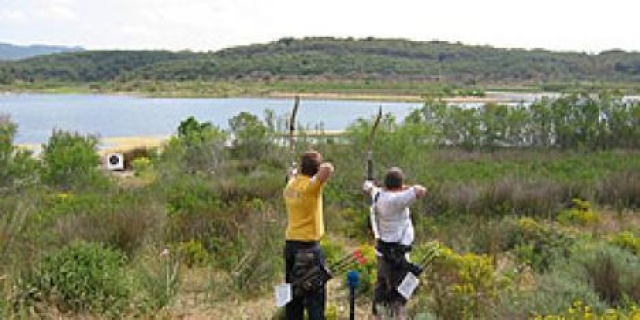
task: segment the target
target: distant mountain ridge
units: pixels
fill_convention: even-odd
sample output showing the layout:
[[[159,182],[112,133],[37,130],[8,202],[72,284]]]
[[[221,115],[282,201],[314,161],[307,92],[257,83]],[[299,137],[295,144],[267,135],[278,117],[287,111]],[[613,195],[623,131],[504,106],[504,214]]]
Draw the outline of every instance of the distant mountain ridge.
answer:
[[[84,51],[84,49],[80,47],[59,46],[51,45],[30,45],[24,46],[5,43],[0,43],[0,60],[18,60],[42,55],[46,55],[56,53],[73,52]]]
[[[306,38],[284,38],[268,43],[234,47],[208,53],[159,51],[88,51],[39,56],[18,61],[0,63],[0,83],[53,81],[75,83],[113,81],[186,81],[300,79],[379,79],[395,81],[431,81],[468,84],[497,83],[517,84],[586,81],[604,81],[640,83],[640,53],[612,50],[594,54],[575,52],[557,52],[540,49],[529,50],[496,48],[489,46],[476,46],[440,41],[423,42],[400,39],[310,37]]]

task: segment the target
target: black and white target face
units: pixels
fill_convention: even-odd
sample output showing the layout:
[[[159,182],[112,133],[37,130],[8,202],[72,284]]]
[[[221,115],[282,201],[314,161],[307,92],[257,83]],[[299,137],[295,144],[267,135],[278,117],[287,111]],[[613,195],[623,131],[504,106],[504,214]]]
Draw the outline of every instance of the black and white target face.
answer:
[[[120,161],[119,157],[116,155],[111,155],[109,158],[109,162],[111,165],[115,165],[119,163]]]

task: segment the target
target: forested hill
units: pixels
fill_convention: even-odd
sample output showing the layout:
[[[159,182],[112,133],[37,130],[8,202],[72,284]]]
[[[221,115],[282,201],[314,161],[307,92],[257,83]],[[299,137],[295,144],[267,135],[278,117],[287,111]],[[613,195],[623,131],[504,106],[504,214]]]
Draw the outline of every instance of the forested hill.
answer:
[[[16,60],[28,58],[41,55],[46,55],[55,53],[68,52],[72,52],[83,51],[84,49],[77,47],[56,46],[46,45],[33,45],[23,46],[15,45],[4,43],[0,43],[0,60]]]
[[[521,83],[552,81],[612,81],[635,82],[640,81],[640,53],[615,50],[592,54],[573,52],[554,52],[545,50],[503,49],[486,46],[473,46],[438,41],[422,42],[394,39],[285,38],[269,43],[237,47],[206,53],[155,51],[90,51],[38,57],[15,62],[0,63],[0,83],[51,81],[74,82],[145,80],[162,80],[173,81],[196,80],[301,78],[423,80],[473,84],[502,82]]]

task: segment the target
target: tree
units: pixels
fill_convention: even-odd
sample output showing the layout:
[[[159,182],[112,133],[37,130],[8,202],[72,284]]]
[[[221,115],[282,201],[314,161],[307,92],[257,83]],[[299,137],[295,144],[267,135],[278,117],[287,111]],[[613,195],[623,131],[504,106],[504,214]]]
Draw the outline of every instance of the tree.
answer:
[[[17,149],[13,144],[13,141],[17,128],[15,124],[11,122],[9,117],[0,115],[0,194],[4,191],[9,190],[32,183],[37,181],[37,162],[31,156],[31,152]]]
[[[91,135],[83,136],[76,132],[69,132],[58,130],[54,130],[47,144],[43,145],[43,160],[44,164],[43,173],[43,178],[44,182],[51,186],[64,190],[68,190],[76,188],[81,188],[102,186],[106,179],[99,171],[99,156],[97,152],[98,137]]]
[[[178,128],[178,137],[169,144],[173,148],[165,152],[166,155],[173,153],[179,154],[177,161],[180,167],[184,168],[188,172],[214,172],[222,162],[226,156],[225,145],[227,138],[227,134],[215,126],[208,122],[200,122],[193,117],[190,117],[181,122]]]
[[[269,153],[267,152],[272,144],[270,132],[264,123],[256,116],[247,112],[242,112],[229,120],[229,126],[234,139],[233,147],[235,156],[244,159],[262,159]]]

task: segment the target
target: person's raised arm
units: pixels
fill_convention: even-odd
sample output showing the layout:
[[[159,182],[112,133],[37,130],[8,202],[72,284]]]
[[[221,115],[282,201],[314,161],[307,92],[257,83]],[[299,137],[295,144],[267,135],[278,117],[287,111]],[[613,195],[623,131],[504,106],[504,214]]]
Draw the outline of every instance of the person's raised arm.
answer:
[[[324,184],[330,177],[333,173],[334,171],[334,167],[331,163],[327,162],[325,162],[321,164],[316,175],[317,180],[322,184]]]
[[[363,184],[362,189],[365,193],[370,195],[373,191],[376,186],[374,181],[368,180],[366,180]]]
[[[421,185],[414,185],[413,187],[414,193],[415,191],[416,198],[421,198],[425,196],[427,191],[425,187]]]

